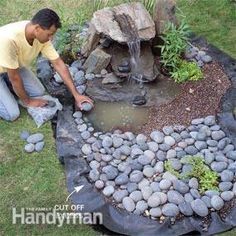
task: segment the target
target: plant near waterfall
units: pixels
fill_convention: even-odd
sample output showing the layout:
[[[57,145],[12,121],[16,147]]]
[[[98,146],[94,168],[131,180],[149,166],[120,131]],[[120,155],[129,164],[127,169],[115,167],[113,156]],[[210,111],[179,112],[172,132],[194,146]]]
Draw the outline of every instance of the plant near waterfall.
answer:
[[[163,45],[159,46],[157,46],[161,48],[161,62],[166,69],[170,71],[175,71],[178,69],[179,61],[181,57],[182,52],[183,53],[187,46],[188,36],[190,32],[188,25],[182,20],[181,24],[177,27],[174,23],[170,22],[167,23],[164,32],[164,33],[160,38],[164,41]]]

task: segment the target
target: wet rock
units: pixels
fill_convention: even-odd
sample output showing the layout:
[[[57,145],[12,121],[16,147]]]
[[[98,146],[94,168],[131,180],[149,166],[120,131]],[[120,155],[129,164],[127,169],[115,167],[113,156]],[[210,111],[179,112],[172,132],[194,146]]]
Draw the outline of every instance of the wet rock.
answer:
[[[142,105],[146,104],[147,101],[146,100],[145,96],[138,95],[136,96],[132,99],[132,103],[135,105]]]

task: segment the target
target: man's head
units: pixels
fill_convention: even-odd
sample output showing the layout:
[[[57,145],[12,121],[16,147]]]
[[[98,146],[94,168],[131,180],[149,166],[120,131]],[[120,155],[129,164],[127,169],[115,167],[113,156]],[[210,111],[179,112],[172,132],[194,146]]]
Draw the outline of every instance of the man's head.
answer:
[[[33,17],[31,21],[32,24],[35,25],[35,33],[34,31],[35,37],[40,41],[38,42],[44,43],[52,39],[53,36],[57,30],[57,29],[61,27],[61,24],[59,16],[52,10],[47,8],[44,8],[37,12]]]

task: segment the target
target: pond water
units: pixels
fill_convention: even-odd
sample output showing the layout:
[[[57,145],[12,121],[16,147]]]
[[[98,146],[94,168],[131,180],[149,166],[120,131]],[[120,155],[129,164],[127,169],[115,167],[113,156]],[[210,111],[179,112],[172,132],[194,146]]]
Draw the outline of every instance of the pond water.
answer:
[[[160,79],[155,82],[147,84],[144,84],[144,88],[142,88],[146,90],[146,97],[148,101],[148,106],[135,106],[125,101],[115,102],[110,102],[98,101],[100,100],[95,101],[95,105],[93,110],[85,115],[90,122],[92,123],[94,128],[98,131],[102,131],[107,132],[115,129],[128,130],[135,132],[140,129],[140,127],[146,123],[149,117],[150,112],[150,108],[154,106],[159,106],[173,100],[175,96],[179,93],[180,89],[178,85],[171,80],[164,78],[165,79]],[[132,92],[132,88],[130,86],[130,91]],[[128,87],[131,85],[126,85]]]

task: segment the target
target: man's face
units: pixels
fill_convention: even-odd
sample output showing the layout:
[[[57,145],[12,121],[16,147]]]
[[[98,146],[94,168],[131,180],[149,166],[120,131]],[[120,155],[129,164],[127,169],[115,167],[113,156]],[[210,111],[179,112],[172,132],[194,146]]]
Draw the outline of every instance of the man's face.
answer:
[[[36,37],[40,43],[45,43],[49,41],[50,40],[52,40],[53,36],[56,32],[57,30],[55,26],[53,24],[49,29],[45,29],[38,25],[36,28],[36,32],[35,33]]]

